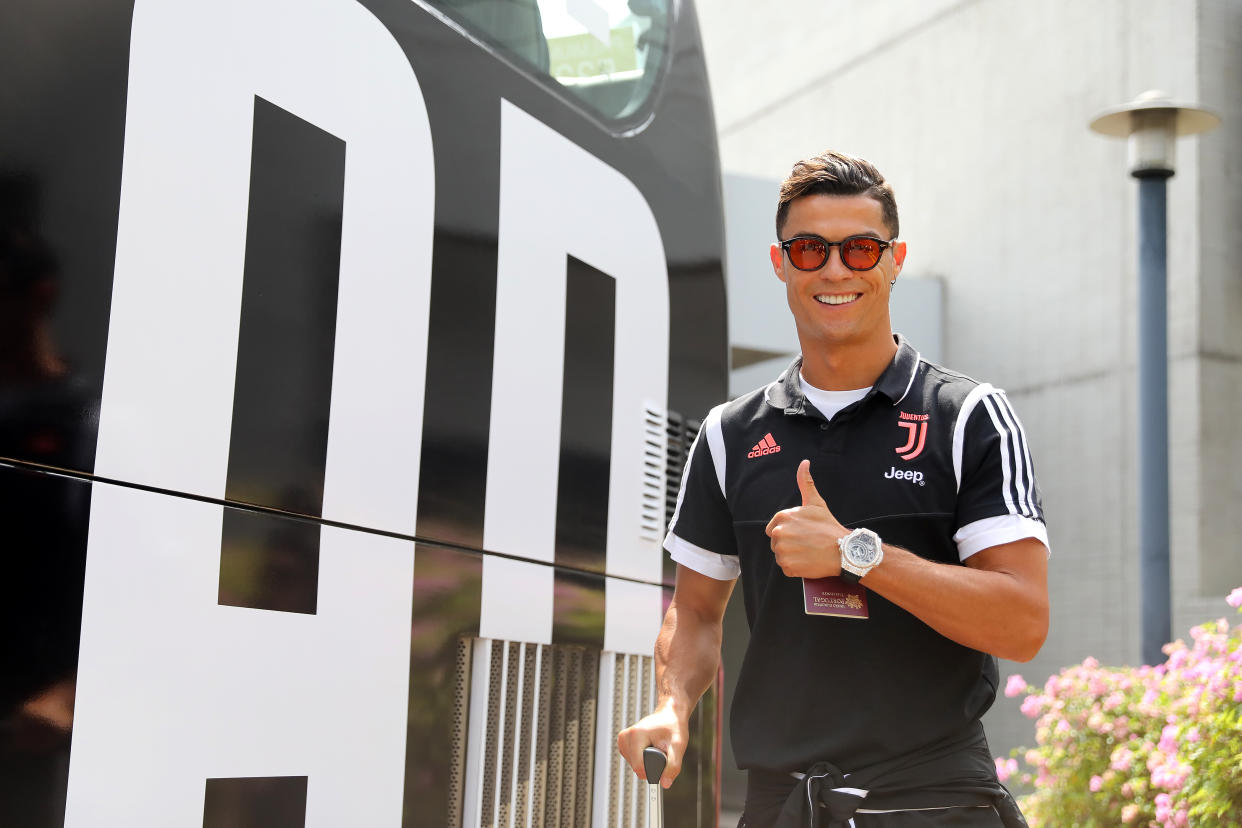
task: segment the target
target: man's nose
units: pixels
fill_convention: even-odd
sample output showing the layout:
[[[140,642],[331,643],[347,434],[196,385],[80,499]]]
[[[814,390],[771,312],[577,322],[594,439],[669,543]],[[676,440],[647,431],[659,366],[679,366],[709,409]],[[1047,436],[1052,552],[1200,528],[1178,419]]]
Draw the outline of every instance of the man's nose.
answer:
[[[842,259],[840,245],[835,245],[828,248],[827,257],[823,265],[820,269],[820,274],[822,278],[837,279],[851,278],[855,272],[846,267]]]

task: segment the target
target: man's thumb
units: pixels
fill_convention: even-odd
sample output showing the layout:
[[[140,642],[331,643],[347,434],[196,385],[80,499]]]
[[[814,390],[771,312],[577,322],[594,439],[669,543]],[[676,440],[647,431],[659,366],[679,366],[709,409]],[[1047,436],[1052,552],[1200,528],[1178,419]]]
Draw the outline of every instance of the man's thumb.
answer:
[[[803,459],[797,470],[797,481],[802,497],[802,506],[814,505],[826,508],[827,504],[818,492],[810,471],[810,463],[809,459]]]

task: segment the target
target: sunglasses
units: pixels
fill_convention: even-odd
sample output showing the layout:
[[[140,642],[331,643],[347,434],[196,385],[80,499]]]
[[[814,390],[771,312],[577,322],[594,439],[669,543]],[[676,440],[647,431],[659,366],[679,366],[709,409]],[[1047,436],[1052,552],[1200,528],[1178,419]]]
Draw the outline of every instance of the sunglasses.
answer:
[[[801,235],[779,242],[794,268],[803,271],[813,271],[825,266],[831,247],[839,247],[839,255],[845,267],[854,271],[865,271],[873,268],[878,264],[885,249],[891,246],[897,239],[886,241],[867,235],[850,236],[838,242],[829,242],[817,236]]]

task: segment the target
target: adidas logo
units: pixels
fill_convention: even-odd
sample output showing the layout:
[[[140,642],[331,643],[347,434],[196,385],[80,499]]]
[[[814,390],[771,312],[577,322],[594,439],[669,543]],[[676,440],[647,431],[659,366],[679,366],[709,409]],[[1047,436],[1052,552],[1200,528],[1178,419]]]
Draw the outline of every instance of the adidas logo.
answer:
[[[747,456],[749,458],[754,458],[766,455],[778,453],[781,451],[781,447],[775,441],[771,433],[767,433],[761,441],[754,446]]]

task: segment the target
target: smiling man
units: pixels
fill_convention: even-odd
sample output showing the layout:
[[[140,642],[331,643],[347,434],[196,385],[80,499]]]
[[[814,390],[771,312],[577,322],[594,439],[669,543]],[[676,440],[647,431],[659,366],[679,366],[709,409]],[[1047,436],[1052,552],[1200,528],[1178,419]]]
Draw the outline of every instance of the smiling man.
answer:
[[[797,163],[782,186],[770,256],[775,274],[785,288],[803,354],[773,383],[709,411],[690,454],[665,546],[678,565],[677,586],[656,645],[658,704],[655,712],[619,734],[619,749],[641,777],[643,748],[653,744],[667,753],[666,788],[680,772],[691,710],[717,673],[724,608],[740,576],[751,636],[734,697],[731,725],[736,758],[749,777],[741,828],[812,826],[1020,826],[1026,823],[997,777],[980,719],[996,697],[997,657],[1027,661],[1039,651],[1048,630],[1047,534],[1026,436],[1004,392],[921,359],[915,347],[891,330],[888,301],[906,258],[893,192],[875,166],[859,158],[828,152]]]

